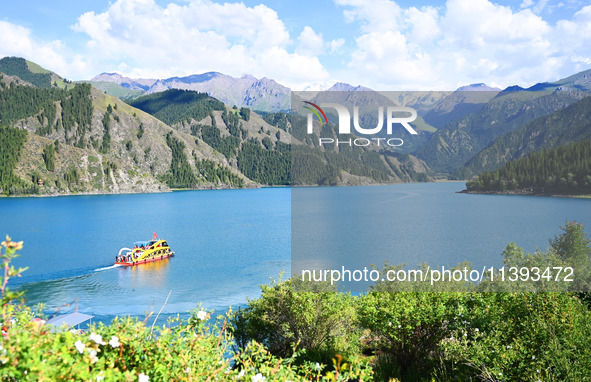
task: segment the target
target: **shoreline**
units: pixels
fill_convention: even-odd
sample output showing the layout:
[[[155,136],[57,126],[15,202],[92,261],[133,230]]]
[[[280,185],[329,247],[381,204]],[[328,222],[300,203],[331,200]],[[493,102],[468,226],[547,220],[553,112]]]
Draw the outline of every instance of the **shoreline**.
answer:
[[[275,186],[256,185],[254,186],[249,186],[240,188],[234,187],[221,188],[211,187],[187,188],[171,188],[167,190],[142,191],[140,192],[86,192],[74,193],[40,194],[14,195],[0,195],[0,198],[28,198],[33,197],[33,198],[56,197],[81,196],[117,195],[129,195],[152,194],[162,194],[180,191],[198,191],[221,190],[238,190],[255,189],[267,187],[273,187]]]
[[[458,193],[468,194],[485,195],[494,195],[517,196],[528,196],[551,197],[561,198],[584,199],[591,199],[591,194],[565,194],[543,193],[539,193],[531,191],[522,190],[490,191],[471,191],[464,189],[465,190],[455,192]]]
[[[434,180],[430,182],[411,182],[389,183],[348,184],[339,184],[334,186],[313,184],[289,185],[268,185],[258,184],[246,186],[241,188],[233,187],[209,187],[187,188],[171,188],[167,190],[162,190],[135,192],[88,192],[74,193],[52,194],[39,194],[17,195],[0,195],[0,198],[22,198],[35,197],[39,198],[46,197],[83,196],[106,195],[124,195],[147,194],[167,193],[183,191],[202,191],[225,190],[242,190],[268,188],[297,188],[320,187],[348,187],[371,186],[379,186],[405,184],[451,183],[460,182],[465,182],[458,180],[444,180]]]

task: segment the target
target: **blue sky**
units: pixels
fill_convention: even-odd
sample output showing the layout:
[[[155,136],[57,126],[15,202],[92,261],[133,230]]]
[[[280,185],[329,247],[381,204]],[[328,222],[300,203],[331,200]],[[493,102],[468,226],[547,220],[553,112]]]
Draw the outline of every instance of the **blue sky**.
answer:
[[[131,77],[161,78],[214,71],[236,76],[248,73],[258,77],[268,77],[297,90],[326,87],[337,81],[359,84],[379,90],[450,90],[466,84],[480,82],[501,87],[516,84],[524,86],[543,81],[551,81],[591,68],[591,6],[580,0],[531,0],[509,1],[473,0],[417,1],[365,0],[325,0],[311,1],[253,0],[220,2],[212,0],[154,0],[78,1],[66,0],[17,2],[0,0],[0,56],[13,55],[25,57],[70,79],[87,79],[102,72],[118,72]]]

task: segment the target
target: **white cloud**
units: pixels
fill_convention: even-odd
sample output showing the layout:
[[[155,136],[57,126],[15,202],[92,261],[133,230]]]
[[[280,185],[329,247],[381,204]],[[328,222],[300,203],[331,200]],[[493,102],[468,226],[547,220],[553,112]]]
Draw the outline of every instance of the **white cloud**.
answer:
[[[343,13],[346,20],[360,24],[360,33],[355,40],[356,46],[351,55],[347,70],[338,75],[359,79],[361,83],[380,89],[451,89],[464,84],[483,81],[504,86],[513,84],[528,85],[541,81],[554,80],[588,68],[584,65],[591,60],[591,6],[583,7],[569,20],[563,20],[551,25],[528,7],[534,4],[526,0],[522,4],[525,9],[515,10],[511,7],[499,5],[487,0],[448,0],[443,7],[402,8],[393,1],[381,0],[377,3],[367,0],[333,0],[344,7]],[[545,1],[535,4],[544,7]]]
[[[266,5],[248,6],[243,3],[217,3],[212,0],[185,0],[164,5],[154,0],[114,0],[104,11],[83,13],[72,28],[86,41],[86,49],[75,53],[61,41],[44,41],[27,28],[0,20],[0,56],[9,55],[23,56],[65,76],[75,79],[88,78],[102,71],[117,71],[129,76],[159,78],[217,71],[236,76],[246,73],[272,78],[288,86],[301,89],[303,85],[332,83],[335,79],[380,89],[448,89],[474,82],[484,82],[501,87],[514,84],[525,86],[542,81],[551,81],[589,68],[591,60],[591,6],[582,6],[570,1],[568,7],[579,7],[572,16],[553,22],[546,21],[552,5],[545,0],[522,0],[511,7],[497,4],[494,0],[448,0],[440,6],[402,7],[394,0],[333,0],[342,10],[342,18],[349,23],[347,35],[337,36],[332,40],[324,40],[322,26],[306,26],[291,36],[277,12]],[[324,64],[331,68],[330,75]]]
[[[398,27],[397,23],[402,9],[397,3],[389,0],[334,0],[336,4],[351,7],[343,11],[346,20],[350,22],[355,21],[360,21],[362,32],[377,32]]]
[[[329,44],[330,52],[332,53],[339,52],[341,48],[345,43],[345,39],[344,38],[340,38],[330,41]]]
[[[237,76],[245,72],[260,77],[266,76],[287,84],[294,84],[311,80],[320,81],[328,78],[328,73],[316,56],[323,46],[322,37],[306,26],[299,38],[301,50],[294,53],[288,52],[288,47],[292,42],[285,26],[275,11],[264,5],[248,7],[242,3],[215,3],[209,0],[194,0],[181,5],[172,3],[163,8],[151,0],[118,0],[102,13],[89,12],[81,16],[73,29],[89,35],[88,49],[96,57],[107,57],[117,68],[123,63],[132,69],[125,74],[133,76],[159,78],[213,71]]]
[[[423,44],[428,43],[439,36],[441,32],[439,24],[439,15],[437,9],[433,7],[425,7],[420,10],[414,7],[411,7],[404,12],[405,23],[410,26],[409,39],[414,42]]]
[[[324,53],[324,41],[322,35],[318,34],[310,27],[306,25],[298,38],[299,42],[299,45],[296,52],[304,55],[313,56],[319,55]]]
[[[89,67],[89,63],[79,55],[74,55],[69,61],[64,57],[68,56],[65,47],[62,42],[58,40],[46,42],[42,42],[35,39],[30,29],[4,21],[0,21],[0,36],[2,36],[2,42],[0,45],[0,57],[9,56],[23,57],[59,74],[68,73],[73,76],[86,73]]]
[[[296,53],[306,56],[317,56],[329,53],[337,53],[345,43],[345,38],[340,38],[326,42],[325,42],[321,33],[316,33],[310,26],[305,26],[298,38],[299,44],[296,50]]]

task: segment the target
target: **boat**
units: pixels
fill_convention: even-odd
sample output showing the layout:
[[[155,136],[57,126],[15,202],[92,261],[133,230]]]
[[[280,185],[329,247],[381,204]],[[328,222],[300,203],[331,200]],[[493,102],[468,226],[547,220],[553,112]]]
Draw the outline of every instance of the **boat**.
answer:
[[[125,247],[120,249],[119,253],[116,257],[115,265],[132,266],[148,263],[165,259],[173,256],[174,252],[170,248],[167,242],[161,239],[154,239],[147,241],[140,241],[134,242],[133,248],[129,248]]]

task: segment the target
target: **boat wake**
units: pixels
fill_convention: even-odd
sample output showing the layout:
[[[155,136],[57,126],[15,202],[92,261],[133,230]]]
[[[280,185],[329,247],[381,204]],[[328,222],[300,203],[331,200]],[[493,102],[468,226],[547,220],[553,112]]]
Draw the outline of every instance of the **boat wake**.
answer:
[[[120,264],[117,264],[113,265],[105,267],[94,269],[94,272],[98,272],[111,269],[112,269],[123,266]]]

